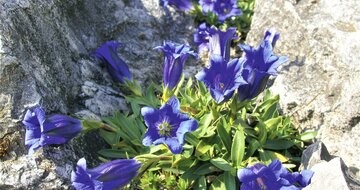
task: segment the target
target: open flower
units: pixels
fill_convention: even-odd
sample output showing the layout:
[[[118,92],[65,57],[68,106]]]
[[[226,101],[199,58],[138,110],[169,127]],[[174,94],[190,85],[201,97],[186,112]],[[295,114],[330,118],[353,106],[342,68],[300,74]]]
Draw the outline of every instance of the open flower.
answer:
[[[159,109],[148,107],[144,107],[141,109],[141,113],[144,117],[145,123],[148,128],[143,139],[142,143],[146,146],[162,144],[166,144],[173,154],[178,154],[182,152],[182,146],[184,143],[184,137],[185,133],[195,131],[198,127],[198,123],[196,120],[189,118],[189,116],[185,114],[180,112],[180,105],[179,100],[175,97],[171,97],[168,102]]]
[[[276,42],[279,37],[279,34],[272,30],[270,31],[266,31],[264,38],[260,46],[254,48],[245,44],[240,46],[246,54],[245,56],[246,60],[244,65],[243,78],[247,81],[247,85],[240,86],[238,90],[239,98],[240,101],[245,100],[249,100],[259,95],[265,88],[270,75],[276,76],[277,72],[276,70],[278,66],[286,62],[289,59],[285,56],[277,56],[273,54],[273,48]]]
[[[204,13],[212,12],[213,13],[217,15],[218,17],[219,22],[223,23],[226,19],[231,17],[234,16],[240,16],[242,15],[242,11],[237,7],[237,0],[200,0],[199,3],[201,6]]]
[[[115,41],[109,41],[105,43],[92,54],[94,55],[104,63],[108,71],[113,79],[118,81],[121,83],[125,83],[125,78],[129,79],[127,80],[132,80],[132,75],[126,63],[118,56],[117,51],[118,48],[121,44]]]
[[[193,8],[193,6],[191,0],[160,0],[160,5],[164,7],[168,5],[173,7],[179,10],[183,11],[187,11]]]
[[[82,129],[81,123],[79,120],[63,115],[53,115],[46,119],[44,110],[40,107],[36,107],[27,111],[24,118],[22,122],[25,126],[26,131],[25,136],[25,144],[29,149],[28,155],[32,155],[36,150],[43,146],[51,144],[61,144],[65,143],[69,141],[80,133]]]
[[[242,78],[241,73],[242,75],[243,65],[244,59],[234,59],[227,63],[221,56],[217,55],[212,55],[210,62],[210,67],[206,68],[199,72],[196,76],[197,80],[203,81],[205,85],[209,88],[211,95],[217,103],[221,103],[230,99],[236,89],[240,86],[246,84],[246,81]]]
[[[162,46],[155,47],[155,49],[159,49],[163,51],[165,59],[163,69],[163,82],[165,87],[169,88],[169,90],[173,89],[178,83],[180,81],[183,69],[183,66],[185,62],[190,55],[197,57],[197,54],[193,51],[191,50],[189,46],[182,44],[178,44],[170,42],[164,42]]]
[[[313,172],[309,170],[304,170],[301,174],[297,173],[291,174],[287,169],[283,167],[282,163],[278,160],[275,160],[267,166],[260,164],[256,164],[250,167],[239,169],[237,175],[240,182],[242,182],[241,186],[241,190],[260,190],[264,189],[271,190],[280,190],[278,189],[284,190],[289,189],[293,190],[300,189],[308,185],[313,174]]]
[[[122,187],[130,182],[133,178],[137,176],[137,173],[141,165],[140,163],[133,159],[121,159],[108,162],[101,165],[95,168],[91,169],[87,169],[86,162],[85,158],[81,158],[77,164],[76,171],[73,171],[71,175],[71,181],[73,186],[78,190],[108,190],[116,188]]]
[[[239,38],[236,35],[236,28],[232,27],[228,28],[226,31],[222,31],[214,26],[210,27],[207,27],[205,23],[202,23],[198,28],[194,35],[194,41],[198,46],[199,52],[200,52],[205,49],[209,49],[210,55],[220,55],[226,60],[224,61],[229,61],[230,59],[230,50],[231,40]]]

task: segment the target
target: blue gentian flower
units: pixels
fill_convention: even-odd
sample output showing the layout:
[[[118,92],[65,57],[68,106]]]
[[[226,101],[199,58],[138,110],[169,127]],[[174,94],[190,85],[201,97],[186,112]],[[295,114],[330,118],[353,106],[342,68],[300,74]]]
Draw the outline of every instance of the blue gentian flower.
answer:
[[[193,8],[193,6],[191,0],[160,0],[160,5],[164,7],[168,5],[173,7],[181,11],[187,11]]]
[[[46,118],[44,110],[40,107],[36,107],[28,110],[27,111],[24,118],[22,122],[25,126],[26,131],[25,136],[25,144],[29,150],[28,155],[32,155],[36,150],[43,146],[53,144],[63,144],[69,141],[76,136],[81,132],[82,128],[80,120],[75,119],[68,116],[62,115],[53,115],[48,118]]]
[[[73,171],[71,175],[71,181],[73,186],[78,190],[108,190],[122,187],[129,183],[133,178],[137,176],[137,173],[141,165],[140,163],[133,159],[121,159],[108,162],[101,165],[95,168],[91,169],[87,169],[86,162],[85,158],[81,158],[77,164],[76,171]]]
[[[246,84],[246,81],[242,78],[242,74],[243,66],[244,59],[234,59],[227,63],[221,56],[217,55],[212,55],[210,62],[210,67],[205,69],[201,71],[195,76],[198,80],[203,82],[209,89],[211,95],[217,103],[221,103],[230,99],[236,89],[240,86]]]
[[[155,47],[155,49],[159,49],[163,51],[165,59],[163,69],[163,80],[164,86],[168,88],[170,90],[174,88],[177,85],[181,78],[183,70],[183,66],[185,62],[190,55],[197,57],[197,53],[191,50],[192,49],[188,46],[183,44],[178,44],[170,42],[164,42],[162,46]]]
[[[109,41],[105,43],[93,53],[93,55],[102,61],[105,65],[108,71],[113,79],[120,82],[121,84],[125,83],[125,78],[129,80],[132,80],[132,75],[126,63],[118,56],[117,52],[118,46],[119,48],[121,44],[115,41]]]
[[[145,123],[148,128],[143,139],[142,143],[146,146],[162,144],[166,144],[173,154],[178,154],[182,152],[182,146],[184,143],[184,139],[185,133],[195,131],[198,127],[198,123],[196,120],[189,118],[189,116],[185,114],[180,112],[180,104],[178,99],[174,96],[173,96],[159,109],[148,107],[143,107],[141,110],[141,114],[143,115]]]
[[[270,75],[276,76],[277,72],[276,70],[278,66],[286,62],[289,59],[285,56],[277,56],[273,54],[273,49],[278,38],[279,38],[279,34],[272,30],[270,31],[266,31],[264,38],[260,46],[254,48],[250,46],[246,45],[239,46],[242,48],[246,55],[245,54],[246,61],[244,65],[243,78],[247,81],[247,85],[240,86],[238,90],[239,98],[240,101],[245,100],[249,100],[259,95],[265,88]]]
[[[201,6],[203,13],[212,12],[214,9],[214,2],[215,4],[214,0],[199,0],[199,5]]]
[[[204,13],[211,12],[217,15],[218,17],[218,21],[221,23],[223,23],[226,19],[231,17],[234,16],[240,16],[242,15],[242,11],[237,7],[237,0],[199,0],[199,3],[202,7],[202,9]]]
[[[210,55],[220,55],[226,60],[224,61],[229,61],[230,59],[230,52],[231,40],[238,39],[236,35],[236,28],[232,27],[228,28],[226,31],[222,31],[214,26],[210,27],[207,27],[205,23],[202,23],[198,28],[194,35],[194,41],[199,47],[199,52],[206,48],[210,50]]]
[[[262,189],[271,190],[283,190],[300,189],[308,185],[313,174],[313,172],[309,170],[304,170],[301,174],[297,173],[297,172],[293,174],[288,171],[282,164],[279,160],[275,160],[267,166],[260,164],[256,164],[250,167],[238,170],[237,175],[240,182],[242,182],[241,186],[241,190],[264,190]]]
[[[206,49],[208,49],[210,34],[210,27],[207,26],[206,23],[201,23],[194,34],[194,41],[198,46],[198,51],[199,53],[205,50]]]

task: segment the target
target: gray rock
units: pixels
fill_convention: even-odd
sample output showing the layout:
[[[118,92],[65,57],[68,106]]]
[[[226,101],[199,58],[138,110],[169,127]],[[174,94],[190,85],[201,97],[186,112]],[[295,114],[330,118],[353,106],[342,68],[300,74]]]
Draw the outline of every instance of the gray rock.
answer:
[[[36,105],[42,105],[48,113],[74,114],[86,117],[97,119],[101,116],[111,115],[115,111],[127,109],[122,93],[106,72],[105,67],[95,59],[89,56],[89,52],[93,51],[107,40],[116,40],[123,43],[123,47],[119,49],[118,53],[128,64],[135,78],[145,85],[152,80],[159,81],[161,77],[162,59],[162,54],[152,49],[166,40],[170,40],[181,43],[189,41],[193,27],[192,19],[182,14],[171,11],[166,14],[158,4],[158,0],[111,0],[107,1],[95,0],[18,0],[14,1],[0,0],[0,144],[4,142],[11,142],[5,148],[7,153],[0,156],[0,189],[68,189],[70,173],[74,165],[80,157],[85,156],[89,163],[89,167],[95,166],[99,163],[96,152],[104,146],[100,138],[94,133],[87,134],[76,139],[64,146],[48,147],[34,155],[30,160],[25,157],[26,151],[24,144],[24,132],[21,122],[26,109]]]
[[[319,0],[299,0],[295,1],[285,0],[257,0],[255,4],[255,13],[247,40],[248,44],[257,45],[261,39],[266,28],[276,28],[281,35],[275,49],[276,54],[289,56],[290,61],[279,69],[280,73],[271,89],[273,93],[280,95],[281,106],[284,112],[293,116],[295,124],[303,129],[311,129],[319,131],[317,138],[326,144],[331,155],[340,156],[353,172],[359,177],[360,159],[358,155],[360,151],[360,127],[359,123],[360,113],[360,53],[360,13],[360,5],[358,0],[331,1]]]
[[[347,189],[360,189],[360,181],[356,178],[343,161],[340,157],[335,157],[329,154],[325,145],[320,140],[305,149],[302,156],[300,170],[307,169],[314,171],[314,175],[311,180],[311,184],[305,189],[311,190],[324,189],[340,189],[338,190]]]
[[[344,171],[345,167],[346,167],[341,159],[342,158],[337,157],[328,162],[325,161],[317,164],[310,168],[314,173],[313,178],[312,176],[311,183],[305,188],[303,189],[307,190],[330,189],[335,190],[349,190],[349,188],[345,179]]]
[[[332,157],[329,153],[326,147],[321,141],[317,141],[317,142],[309,146],[303,151],[301,159],[301,164],[300,169],[306,169],[310,168],[316,164],[322,161],[329,161],[333,158]]]

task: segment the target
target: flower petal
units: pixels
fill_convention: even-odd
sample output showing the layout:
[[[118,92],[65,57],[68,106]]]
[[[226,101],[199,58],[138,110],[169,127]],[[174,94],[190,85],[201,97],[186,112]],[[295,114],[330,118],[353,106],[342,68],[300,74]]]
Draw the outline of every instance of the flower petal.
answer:
[[[252,169],[246,168],[241,168],[243,169],[239,169],[237,173],[237,176],[240,182],[241,181],[243,183],[247,183],[256,179],[257,177],[258,179],[258,175],[253,172]]]
[[[184,143],[184,139],[185,133],[195,131],[198,127],[198,122],[196,120],[192,119],[189,120],[181,122],[180,126],[176,132],[176,135],[178,140],[180,144],[182,144]]]
[[[86,160],[83,158],[81,158],[78,162],[77,164],[76,171],[72,171],[71,176],[71,181],[73,186],[78,190],[94,190],[94,184],[86,170]]]
[[[176,137],[172,137],[174,138],[167,138],[165,141],[165,143],[173,154],[180,154],[182,152],[183,148],[181,144],[179,142]]]

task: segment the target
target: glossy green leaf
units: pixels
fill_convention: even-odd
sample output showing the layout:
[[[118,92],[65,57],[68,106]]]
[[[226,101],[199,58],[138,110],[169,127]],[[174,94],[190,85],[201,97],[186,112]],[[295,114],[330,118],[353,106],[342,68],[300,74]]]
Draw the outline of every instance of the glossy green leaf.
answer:
[[[223,122],[224,123],[219,123],[217,126],[217,132],[222,142],[227,150],[228,151],[230,152],[231,150],[231,136],[223,126],[227,124]]]
[[[267,132],[265,124],[261,121],[259,121],[257,125],[256,126],[256,127],[258,131],[258,139],[259,143],[263,145],[264,144],[265,144],[267,137]]]
[[[241,130],[237,130],[234,136],[231,151],[231,159],[233,163],[234,167],[239,168],[243,159],[245,151],[245,139],[244,132]]]
[[[295,145],[294,144],[292,141],[281,139],[277,139],[275,140],[267,140],[265,144],[262,147],[266,149],[277,150],[282,150],[287,149]]]
[[[211,159],[210,161],[213,165],[222,170],[227,171],[231,171],[236,169],[232,167],[225,159],[221,158],[213,158],[215,159]]]
[[[285,156],[279,153],[271,151],[265,150],[260,149],[259,151],[260,157],[261,160],[267,164],[269,164],[272,160],[276,160],[277,159],[281,161],[282,162],[286,162],[290,159]]]
[[[303,141],[307,141],[312,140],[317,136],[317,132],[315,131],[307,131],[309,132],[305,132],[301,134],[300,135],[300,139]]]
[[[224,175],[224,181],[225,189],[229,189],[229,190],[231,189],[235,190],[236,189],[236,185],[235,176],[234,176],[229,172],[225,172]]]

